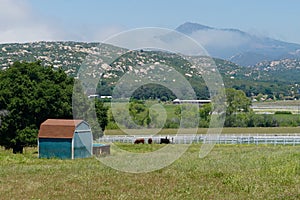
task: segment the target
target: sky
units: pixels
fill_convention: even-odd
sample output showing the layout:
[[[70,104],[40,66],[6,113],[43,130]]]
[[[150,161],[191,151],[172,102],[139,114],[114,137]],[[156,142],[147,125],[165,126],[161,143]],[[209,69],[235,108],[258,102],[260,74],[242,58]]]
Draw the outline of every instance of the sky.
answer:
[[[289,42],[300,43],[300,11],[300,1],[296,0],[280,0],[276,1],[272,0],[203,0],[0,0],[0,43],[23,42],[42,41],[40,40],[53,41],[70,40],[75,41],[100,42],[104,40],[108,37],[119,32],[136,28],[149,27],[159,27],[173,29],[186,22],[193,22],[217,28],[234,28],[257,35],[262,35]]]

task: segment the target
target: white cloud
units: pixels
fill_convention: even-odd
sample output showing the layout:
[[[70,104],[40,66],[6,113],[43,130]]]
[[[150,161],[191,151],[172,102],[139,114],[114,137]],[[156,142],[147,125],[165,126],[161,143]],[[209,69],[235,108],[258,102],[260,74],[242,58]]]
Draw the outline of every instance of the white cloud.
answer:
[[[62,20],[55,18],[55,16],[44,16],[36,10],[34,10],[28,0],[0,0],[0,43],[26,42],[43,41],[64,41],[68,40],[81,41],[85,41],[89,42],[96,41],[100,42],[115,34],[125,30],[123,26],[114,25],[99,27],[95,25],[79,24],[63,24]]]
[[[0,43],[19,42],[28,42],[42,40],[62,40],[65,34],[63,32],[55,23],[40,16],[33,11],[29,3],[25,0],[0,0]]]

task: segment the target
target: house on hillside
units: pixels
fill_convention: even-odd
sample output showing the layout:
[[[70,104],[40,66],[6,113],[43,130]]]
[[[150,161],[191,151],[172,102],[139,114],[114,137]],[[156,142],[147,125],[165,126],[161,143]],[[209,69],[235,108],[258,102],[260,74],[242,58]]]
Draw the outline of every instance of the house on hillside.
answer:
[[[49,119],[41,124],[38,136],[38,144],[39,158],[56,158],[67,159],[84,158],[92,156],[93,141],[91,129],[87,122],[80,120],[53,119]]]

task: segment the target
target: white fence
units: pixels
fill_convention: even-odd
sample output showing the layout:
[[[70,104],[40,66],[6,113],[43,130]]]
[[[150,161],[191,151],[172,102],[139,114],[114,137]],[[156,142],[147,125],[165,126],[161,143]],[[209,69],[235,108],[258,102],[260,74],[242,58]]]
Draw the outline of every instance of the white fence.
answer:
[[[257,144],[291,145],[300,145],[300,134],[279,134],[275,135],[265,134],[266,135],[258,134],[251,134],[247,135],[235,134],[223,134],[217,137],[213,136],[209,136],[205,134],[199,134],[195,135],[172,135],[168,136],[164,135],[154,135],[156,136],[140,135],[131,136],[125,135],[107,135],[99,138],[97,142],[104,143],[118,142],[123,143],[133,143],[138,138],[144,138],[147,144],[148,138],[152,138],[153,143],[160,143],[160,138],[168,138],[172,144],[178,144],[202,143],[232,144]]]

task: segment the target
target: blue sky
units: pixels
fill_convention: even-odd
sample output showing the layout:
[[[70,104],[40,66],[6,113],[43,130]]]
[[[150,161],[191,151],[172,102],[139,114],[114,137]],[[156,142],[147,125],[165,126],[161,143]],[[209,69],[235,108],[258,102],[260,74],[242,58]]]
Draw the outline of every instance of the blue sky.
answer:
[[[300,43],[300,24],[298,20],[300,17],[300,1],[294,0],[280,0],[276,1],[266,0],[250,0],[246,1],[238,0],[180,0],[73,0],[0,0],[0,42],[20,42],[44,40],[63,40],[100,41],[112,34],[128,29],[144,27],[161,27],[174,29],[181,24],[188,21],[219,28],[235,28],[255,34],[263,35],[290,42]]]

